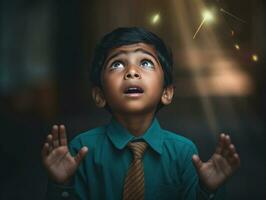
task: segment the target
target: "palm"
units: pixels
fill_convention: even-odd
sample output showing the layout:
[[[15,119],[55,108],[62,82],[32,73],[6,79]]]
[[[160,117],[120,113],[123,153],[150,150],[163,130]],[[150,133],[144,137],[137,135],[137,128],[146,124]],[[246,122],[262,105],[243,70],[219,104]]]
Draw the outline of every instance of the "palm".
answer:
[[[54,126],[52,130],[52,134],[48,135],[47,140],[47,141],[44,145],[42,153],[43,161],[43,163],[47,171],[50,178],[54,181],[58,183],[66,183],[71,179],[75,172],[81,161],[84,157],[87,152],[87,148],[85,146],[81,149],[76,157],[72,157],[67,146],[67,141],[64,126],[60,126],[58,129],[58,126]]]
[[[193,160],[195,165],[201,182],[206,188],[210,190],[214,190],[216,189],[224,183],[236,170],[239,166],[240,164],[240,160],[238,155],[233,144],[231,144],[230,137],[223,134],[221,134],[219,144],[218,144],[215,152],[211,158],[206,162],[205,163],[201,161],[199,157],[195,155],[193,156]]]

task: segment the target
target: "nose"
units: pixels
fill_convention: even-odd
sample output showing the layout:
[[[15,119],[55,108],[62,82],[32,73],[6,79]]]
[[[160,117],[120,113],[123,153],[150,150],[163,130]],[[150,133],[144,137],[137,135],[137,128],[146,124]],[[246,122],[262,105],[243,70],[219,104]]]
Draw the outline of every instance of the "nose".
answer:
[[[129,67],[125,74],[124,78],[125,80],[130,79],[136,79],[134,78],[140,79],[141,77],[140,73],[139,72],[136,68],[137,67]]]

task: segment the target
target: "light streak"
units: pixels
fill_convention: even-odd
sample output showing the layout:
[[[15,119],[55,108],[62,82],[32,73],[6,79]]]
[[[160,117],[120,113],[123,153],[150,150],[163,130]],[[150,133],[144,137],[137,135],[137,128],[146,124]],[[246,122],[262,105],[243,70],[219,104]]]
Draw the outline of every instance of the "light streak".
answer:
[[[213,20],[214,18],[211,12],[206,10],[207,11],[204,11],[202,15],[203,15],[203,19],[197,29],[193,37],[194,40],[200,30],[204,24],[204,23],[209,21],[209,22]]]
[[[231,13],[227,11],[222,8],[220,10],[221,12],[226,14],[235,19],[243,23],[246,23],[244,20]]]

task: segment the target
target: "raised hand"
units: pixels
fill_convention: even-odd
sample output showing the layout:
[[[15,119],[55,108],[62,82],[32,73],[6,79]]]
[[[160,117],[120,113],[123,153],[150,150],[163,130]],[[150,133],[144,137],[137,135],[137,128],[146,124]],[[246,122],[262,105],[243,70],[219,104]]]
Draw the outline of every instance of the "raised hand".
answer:
[[[215,190],[225,182],[237,169],[240,165],[240,159],[233,144],[231,142],[230,136],[225,134],[221,134],[219,140],[215,153],[212,156],[207,162],[202,162],[198,155],[193,155],[192,159],[195,166],[201,182],[206,189],[211,190]]]
[[[84,146],[79,151],[76,157],[72,157],[69,151],[67,144],[67,140],[66,133],[64,125],[59,125],[61,126],[53,125],[51,133],[47,136],[47,140],[44,145],[42,151],[42,158],[44,166],[46,169],[51,180],[59,184],[65,184],[69,182],[73,176],[80,163],[87,153],[88,152],[88,148]]]

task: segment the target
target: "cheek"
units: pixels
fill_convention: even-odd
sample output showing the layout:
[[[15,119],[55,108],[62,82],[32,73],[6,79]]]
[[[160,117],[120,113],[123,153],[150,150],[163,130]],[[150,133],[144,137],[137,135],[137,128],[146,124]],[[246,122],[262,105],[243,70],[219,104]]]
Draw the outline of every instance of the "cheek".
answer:
[[[163,89],[164,82],[164,78],[163,73],[164,72],[160,71],[155,73],[151,76],[147,76],[146,80],[149,86],[152,87],[153,90],[155,90],[159,91]]]
[[[112,96],[112,93],[114,96],[117,90],[118,90],[121,85],[121,78],[119,78],[120,76],[116,74],[109,74],[107,75],[103,75],[102,80],[103,89],[106,96]]]

